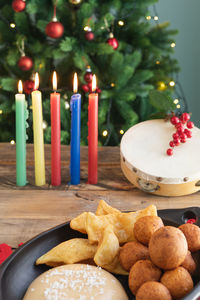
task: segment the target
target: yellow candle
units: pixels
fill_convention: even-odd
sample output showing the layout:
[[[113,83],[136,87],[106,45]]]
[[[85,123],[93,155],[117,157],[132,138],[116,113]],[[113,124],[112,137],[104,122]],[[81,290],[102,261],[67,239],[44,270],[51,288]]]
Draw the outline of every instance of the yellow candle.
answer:
[[[45,178],[45,169],[44,148],[43,127],[42,102],[42,96],[41,92],[37,90],[39,86],[39,78],[38,73],[36,73],[35,78],[35,89],[32,93],[32,99],[33,121],[33,125],[34,147],[35,169],[35,183],[37,186],[41,186],[45,184],[46,183]]]

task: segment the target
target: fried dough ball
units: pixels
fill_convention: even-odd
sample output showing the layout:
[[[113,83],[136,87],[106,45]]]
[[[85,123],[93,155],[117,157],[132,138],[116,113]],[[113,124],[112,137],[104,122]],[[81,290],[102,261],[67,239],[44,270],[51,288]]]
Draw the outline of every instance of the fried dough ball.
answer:
[[[122,266],[125,270],[129,271],[132,266],[139,260],[149,259],[149,252],[148,248],[141,244],[141,243],[134,241],[124,244],[121,248],[120,251],[119,259]]]
[[[153,263],[157,266],[165,270],[172,269],[177,267],[183,263],[187,254],[188,248],[187,242],[185,237],[181,230],[177,228],[170,226],[165,226],[157,230],[152,236],[149,243],[149,251],[150,257]]]
[[[128,283],[129,281],[129,287],[132,293],[135,295],[137,291],[143,283],[147,282],[148,281],[159,281],[160,278],[162,274],[161,270],[154,265],[150,260],[139,260],[132,266],[130,271],[129,276]]]
[[[148,246],[149,241],[154,232],[161,227],[165,226],[164,225],[163,222],[161,218],[157,216],[145,216],[140,218],[139,218],[134,225],[134,234],[137,240],[143,244]]]
[[[184,234],[186,238],[188,245],[188,249],[192,252],[194,252],[200,250],[200,229],[197,225],[188,223],[186,224],[182,224],[179,228]]]
[[[169,291],[163,284],[159,282],[150,281],[145,283],[139,288],[139,289],[136,295],[136,300],[172,300],[172,298]]]
[[[193,288],[193,282],[191,276],[188,271],[184,268],[183,267],[179,267],[173,270],[167,271],[166,271],[162,277],[161,278],[161,283],[167,287],[171,294],[174,300],[175,299],[181,299],[189,293]]]
[[[192,256],[190,251],[189,250],[184,261],[181,266],[185,268],[191,275],[195,272],[196,268],[196,264]]]

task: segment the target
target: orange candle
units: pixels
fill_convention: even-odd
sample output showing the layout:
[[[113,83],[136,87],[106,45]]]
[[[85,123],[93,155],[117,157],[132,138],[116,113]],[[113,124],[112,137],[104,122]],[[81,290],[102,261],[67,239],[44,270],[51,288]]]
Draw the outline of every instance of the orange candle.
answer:
[[[95,93],[96,89],[96,77],[97,76],[93,75],[92,84],[92,92],[94,93],[89,94],[88,118],[88,183],[91,184],[97,184],[98,178],[98,95],[99,94]]]
[[[51,184],[54,186],[59,186],[61,183],[61,160],[60,131],[60,93],[56,93],[57,87],[57,79],[56,72],[54,72],[53,75],[53,87],[54,93],[51,93],[50,97],[51,111]]]

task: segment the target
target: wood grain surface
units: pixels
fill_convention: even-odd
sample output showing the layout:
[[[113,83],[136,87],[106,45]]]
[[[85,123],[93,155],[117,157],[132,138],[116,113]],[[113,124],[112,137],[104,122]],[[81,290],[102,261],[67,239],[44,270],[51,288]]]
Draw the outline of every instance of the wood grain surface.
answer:
[[[69,146],[61,146],[62,185],[58,187],[52,187],[50,183],[51,171],[51,150],[50,145],[45,145],[46,176],[47,180],[47,184],[41,188],[34,185],[34,160],[33,145],[27,145],[27,178],[29,183],[24,187],[17,187],[15,183],[16,178],[15,169],[16,165],[15,156],[15,146],[7,143],[2,143],[0,146],[0,243],[7,243],[14,248],[21,242],[25,242],[41,232],[59,224],[67,221],[76,216],[84,211],[95,211],[99,200],[102,199],[106,201],[111,205],[121,210],[135,210],[143,208],[152,203],[156,205],[158,209],[187,207],[200,205],[200,193],[182,197],[164,197],[147,194],[139,190],[126,180],[121,170],[120,165],[119,147],[99,147],[99,153],[98,173],[99,179],[97,185],[91,185],[87,184],[87,147],[81,147],[81,184],[77,186],[73,186],[69,184],[69,172],[70,150]]]

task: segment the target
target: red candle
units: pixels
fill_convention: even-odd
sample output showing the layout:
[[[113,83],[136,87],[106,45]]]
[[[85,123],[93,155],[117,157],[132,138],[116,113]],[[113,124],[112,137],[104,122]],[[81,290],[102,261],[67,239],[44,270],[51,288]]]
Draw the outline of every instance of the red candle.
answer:
[[[93,75],[92,84],[92,89],[93,93],[89,94],[88,118],[88,183],[93,184],[97,184],[98,177],[97,173],[98,165],[98,95],[99,94],[95,93],[96,89],[96,77],[97,76]]]
[[[61,183],[61,159],[60,138],[60,94],[56,92],[57,88],[57,78],[56,73],[54,70],[53,77],[53,87],[54,93],[51,93],[50,97],[51,109],[51,184],[54,186],[59,186]]]

